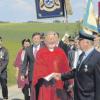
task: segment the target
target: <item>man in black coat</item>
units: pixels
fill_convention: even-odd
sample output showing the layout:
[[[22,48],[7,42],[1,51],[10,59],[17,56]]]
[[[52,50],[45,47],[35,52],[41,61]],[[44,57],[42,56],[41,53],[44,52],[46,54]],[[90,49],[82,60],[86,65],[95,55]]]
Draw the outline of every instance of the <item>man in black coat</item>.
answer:
[[[60,79],[64,80],[74,78],[75,81],[74,88],[75,86],[74,91],[74,100],[100,100],[100,53],[94,49],[93,42],[94,38],[93,35],[91,35],[85,32],[81,31],[80,30],[79,37],[79,43],[80,47],[83,52],[80,56],[77,64],[77,68],[68,73],[64,73],[62,74],[56,73],[55,75],[55,79]]]
[[[26,48],[25,53],[24,60],[22,66],[21,72],[22,76],[21,75],[22,80],[24,80],[26,76],[27,77],[28,76],[29,82],[29,88],[31,88],[32,78],[34,67],[34,65],[36,54],[41,47],[43,47],[43,45],[41,43],[41,34],[36,32],[36,34],[35,32],[32,36],[32,39],[33,43],[30,47]],[[28,75],[27,74],[27,65],[28,67]],[[28,92],[30,91],[26,91],[27,94],[30,94]],[[29,96],[27,100],[31,100],[29,98]]]
[[[66,56],[67,57],[68,57],[68,53],[70,50],[70,48],[67,43],[64,43],[64,42],[66,39],[66,37],[68,42],[69,35],[67,34],[66,33],[62,39],[61,41],[59,38],[59,33],[56,32],[55,36],[56,42],[56,46],[60,48],[65,52]],[[72,87],[73,84],[70,84],[67,79],[65,82],[64,80],[64,86],[63,87],[66,92],[67,96],[70,98],[72,98],[72,95],[71,97],[70,93],[72,90],[73,89],[69,87]],[[68,58],[68,60],[69,60],[69,59]],[[69,88],[70,88],[70,89],[69,90]],[[72,99],[70,99],[70,100],[71,100]]]
[[[9,59],[8,52],[6,48],[2,46],[2,37],[0,37],[0,82],[2,90],[3,99],[6,100],[8,99],[8,93],[7,80],[7,67]]]
[[[70,50],[69,49],[68,56],[70,66],[72,69],[76,68],[78,59],[80,55],[82,52],[80,49],[79,44],[78,36],[76,36],[74,42],[74,48]]]
[[[62,38],[62,40],[59,39],[59,33],[57,31],[55,35],[55,39],[56,39],[56,46],[59,47],[65,52],[66,56],[68,56],[68,52],[70,49],[69,45],[64,42],[65,39],[65,36],[66,34],[65,34],[64,37]],[[67,37],[67,40],[68,40],[68,37]],[[69,35],[68,36],[69,36]]]

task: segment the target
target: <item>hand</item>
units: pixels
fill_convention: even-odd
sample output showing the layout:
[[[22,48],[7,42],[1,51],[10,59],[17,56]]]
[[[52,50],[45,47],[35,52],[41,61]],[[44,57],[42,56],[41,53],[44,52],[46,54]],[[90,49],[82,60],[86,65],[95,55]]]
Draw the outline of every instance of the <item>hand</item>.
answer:
[[[21,79],[23,82],[25,79],[25,78],[22,74]]]
[[[61,73],[54,73],[54,79],[59,80],[61,80]]]
[[[27,69],[25,76],[28,76],[28,71]]]
[[[67,90],[68,92],[71,91],[72,87],[73,89],[73,84],[69,85]]]

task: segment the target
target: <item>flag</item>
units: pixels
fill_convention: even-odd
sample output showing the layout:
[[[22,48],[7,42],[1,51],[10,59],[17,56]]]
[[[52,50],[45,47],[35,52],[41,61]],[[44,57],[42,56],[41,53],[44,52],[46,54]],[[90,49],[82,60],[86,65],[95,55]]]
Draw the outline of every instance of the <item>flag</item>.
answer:
[[[74,13],[72,11],[71,0],[65,0],[65,9],[67,13],[67,15],[72,15]]]
[[[96,18],[94,12],[92,1],[93,0],[88,0],[86,10],[84,15],[83,20],[82,26],[87,28],[95,32],[98,32],[98,28]]]
[[[36,8],[37,16],[38,19],[43,18],[48,18],[55,17],[59,17],[64,16],[64,5],[63,0],[35,0],[36,4]]]
[[[98,2],[98,30],[100,34],[100,2]]]
[[[100,2],[98,2],[98,15],[100,18]]]
[[[87,5],[88,0],[83,0],[83,8],[86,8],[86,3]]]

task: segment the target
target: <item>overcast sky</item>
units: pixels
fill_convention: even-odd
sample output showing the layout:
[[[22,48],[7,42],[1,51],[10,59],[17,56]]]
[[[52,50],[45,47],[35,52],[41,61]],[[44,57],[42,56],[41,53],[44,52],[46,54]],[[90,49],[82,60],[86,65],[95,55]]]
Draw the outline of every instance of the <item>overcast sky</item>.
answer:
[[[20,22],[24,22],[29,21],[36,20],[36,13],[35,4],[35,0],[0,0],[0,21],[5,21]],[[68,16],[68,20],[71,22],[74,22],[82,18],[84,13],[84,5],[85,7],[84,1],[87,1],[85,0],[71,0],[72,4],[73,11],[73,15],[72,16]],[[98,4],[96,3],[100,0],[93,0],[93,2],[95,10],[96,15],[97,15],[98,9]]]

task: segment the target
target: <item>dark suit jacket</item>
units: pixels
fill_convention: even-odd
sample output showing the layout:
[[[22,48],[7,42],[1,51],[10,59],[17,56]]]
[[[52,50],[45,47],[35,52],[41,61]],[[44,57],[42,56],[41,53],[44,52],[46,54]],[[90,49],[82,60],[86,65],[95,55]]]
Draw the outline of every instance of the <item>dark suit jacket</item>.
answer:
[[[68,52],[70,49],[70,47],[61,40],[59,43],[58,47],[60,47],[65,53],[68,58]],[[64,81],[64,86],[63,86],[66,91],[67,91],[69,85],[70,85],[68,81],[66,81],[68,80]]]
[[[75,93],[74,100],[100,100],[100,53],[94,49],[82,63],[80,66],[80,69],[79,68],[79,67],[78,67],[70,72],[68,73],[66,73],[62,74],[61,79],[62,77],[62,80],[73,78],[75,79],[75,90],[77,90],[73,93]]]
[[[61,40],[59,43],[58,47],[62,48],[67,56],[68,56],[68,52],[70,49],[70,47]]]
[[[32,81],[32,77],[34,68],[33,69],[35,60],[33,52],[33,47],[34,45],[29,46],[31,47],[26,48],[25,53],[24,59],[21,70],[22,75],[26,76],[25,75],[27,70],[27,64],[28,66],[28,71],[29,69],[28,73],[29,81]],[[40,43],[40,48],[43,47],[42,43],[41,45]]]
[[[5,47],[1,47],[3,48],[0,48],[0,52],[2,52],[2,53],[0,56],[0,77],[4,79],[7,79],[7,67],[9,60],[8,52],[6,48]],[[2,55],[2,58],[1,56]]]
[[[71,67],[72,68],[74,63],[75,55],[75,50],[70,50],[68,53],[69,64]]]

